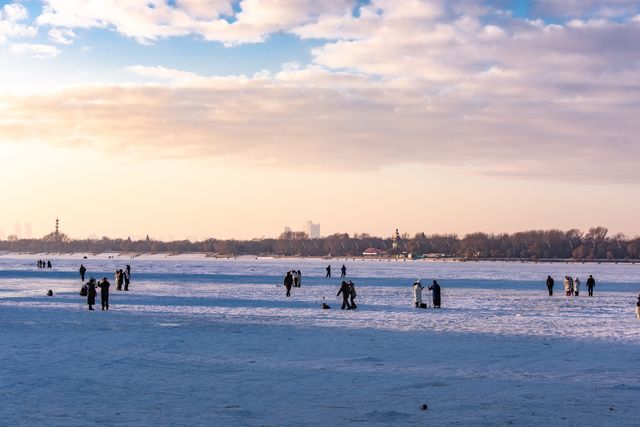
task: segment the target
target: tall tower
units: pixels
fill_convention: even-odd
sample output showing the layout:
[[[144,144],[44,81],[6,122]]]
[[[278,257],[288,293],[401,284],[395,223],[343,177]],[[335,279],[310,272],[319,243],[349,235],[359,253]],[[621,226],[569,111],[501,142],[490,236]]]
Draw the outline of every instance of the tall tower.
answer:
[[[55,235],[59,235],[59,220],[57,216],[56,220],[55,231]]]

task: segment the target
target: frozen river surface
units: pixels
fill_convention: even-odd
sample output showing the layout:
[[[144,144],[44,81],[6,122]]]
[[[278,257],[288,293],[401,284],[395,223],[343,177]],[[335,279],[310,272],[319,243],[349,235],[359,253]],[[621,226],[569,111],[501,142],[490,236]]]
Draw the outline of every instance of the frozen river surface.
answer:
[[[210,259],[194,256],[99,257],[51,256],[52,270],[36,269],[34,256],[0,256],[0,418],[5,425],[240,425],[254,426],[389,425],[639,425],[637,410],[640,399],[640,322],[633,313],[640,286],[640,265],[588,264],[456,263],[451,262],[269,259]],[[78,293],[81,284],[77,270],[81,262],[88,268],[87,276],[108,277],[113,284],[113,270],[132,265],[132,291],[116,292],[112,284],[110,312],[90,312]],[[443,309],[413,309],[411,283],[420,276],[425,284],[436,278],[443,287]],[[358,287],[358,310],[342,312],[337,295],[341,264]],[[287,299],[281,283],[284,272],[292,268],[303,271],[303,283]],[[579,276],[583,283],[581,297],[562,296],[562,276]],[[587,297],[584,283],[590,273],[598,280],[593,298]],[[555,296],[548,297],[544,281],[548,273],[556,279]],[[334,278],[325,278],[325,266],[331,263]],[[320,310],[323,300],[333,309]],[[45,297],[48,288],[55,296]]]

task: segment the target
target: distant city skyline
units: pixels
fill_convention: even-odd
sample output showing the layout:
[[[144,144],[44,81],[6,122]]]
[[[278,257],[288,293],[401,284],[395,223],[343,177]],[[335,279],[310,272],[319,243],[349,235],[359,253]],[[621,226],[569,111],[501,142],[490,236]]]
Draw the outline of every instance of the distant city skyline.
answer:
[[[48,234],[57,215],[63,231],[73,238],[149,236],[162,239],[277,237],[286,223],[297,229],[310,217],[322,224],[322,234],[361,232],[386,237],[397,228],[406,233],[494,233],[541,229],[587,229],[600,225],[630,236],[639,235],[640,125],[635,106],[639,105],[640,2],[634,0],[530,1],[444,0],[220,0],[132,1],[0,0],[0,180],[3,184],[0,228],[5,235],[26,233],[25,223],[30,223],[33,238]]]

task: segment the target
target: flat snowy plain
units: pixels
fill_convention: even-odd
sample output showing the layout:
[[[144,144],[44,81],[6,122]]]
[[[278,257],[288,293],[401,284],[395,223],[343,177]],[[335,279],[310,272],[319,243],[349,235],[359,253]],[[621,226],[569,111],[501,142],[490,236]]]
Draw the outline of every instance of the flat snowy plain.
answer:
[[[640,426],[640,320],[635,318],[635,302],[640,291],[640,265],[582,264],[466,263],[413,261],[274,259],[212,259],[199,256],[102,256],[0,255],[0,424],[10,426],[163,425],[296,426],[511,425]],[[77,270],[82,262],[88,269],[87,277],[108,277],[112,284],[109,310],[90,312],[79,293],[81,284]],[[425,284],[436,278],[443,287],[443,309],[413,309],[411,283],[420,276]],[[347,277],[357,284],[359,308],[353,311],[339,310],[339,278],[323,278],[328,262],[338,277],[342,263],[347,265]],[[132,266],[131,292],[116,292],[112,273],[127,264]],[[284,273],[293,267],[303,272],[302,288],[294,288],[288,299],[281,284]],[[583,284],[580,297],[565,297],[561,282],[565,274],[579,276]],[[590,273],[597,279],[594,298],[587,297],[585,282]],[[548,273],[556,279],[555,295],[549,298],[544,282]],[[41,271],[34,266],[37,259],[51,259],[54,269]],[[333,309],[320,310],[323,298]],[[54,297],[44,296],[52,288]]]

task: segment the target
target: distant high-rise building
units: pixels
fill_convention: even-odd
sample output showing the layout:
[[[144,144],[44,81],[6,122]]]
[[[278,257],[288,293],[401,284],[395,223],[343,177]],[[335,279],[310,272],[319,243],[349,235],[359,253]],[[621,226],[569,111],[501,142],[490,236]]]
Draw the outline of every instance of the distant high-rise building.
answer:
[[[31,224],[27,222],[28,223],[24,223],[23,232],[24,230],[24,238],[28,239],[32,238],[32,228]]]
[[[308,237],[311,238],[319,238],[320,236],[320,224],[315,224],[310,220],[309,220],[305,222],[305,231]]]
[[[17,222],[16,222],[14,226],[14,235],[21,239],[22,236],[22,227],[21,223]]]

